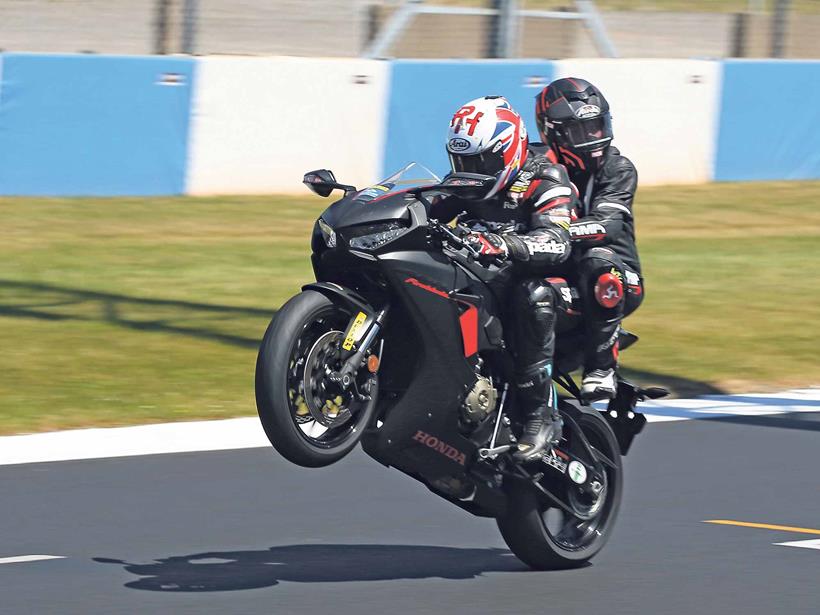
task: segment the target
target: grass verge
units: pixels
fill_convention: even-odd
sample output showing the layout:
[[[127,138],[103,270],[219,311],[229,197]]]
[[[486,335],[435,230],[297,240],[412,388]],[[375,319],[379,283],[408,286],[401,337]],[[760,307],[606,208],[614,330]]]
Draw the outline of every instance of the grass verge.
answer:
[[[97,425],[114,425],[254,414],[253,375],[256,346],[273,311],[311,277],[308,238],[314,220],[328,202],[317,198],[225,197],[217,198],[97,199],[0,199],[0,434]],[[820,364],[814,358],[820,311],[820,183],[773,183],[643,189],[638,197],[637,214],[641,254],[647,279],[647,300],[626,325],[641,336],[641,343],[623,354],[624,364],[647,382],[680,379],[680,383],[706,384],[728,390],[756,390],[820,382]]]

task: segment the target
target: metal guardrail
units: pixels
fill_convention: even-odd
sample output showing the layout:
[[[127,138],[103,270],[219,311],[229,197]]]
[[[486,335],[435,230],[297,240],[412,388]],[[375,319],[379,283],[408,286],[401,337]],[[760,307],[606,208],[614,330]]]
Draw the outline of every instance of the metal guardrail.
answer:
[[[542,10],[528,10],[518,9],[518,0],[504,0],[499,4],[500,8],[481,8],[428,5],[422,0],[406,0],[390,18],[363,53],[362,58],[386,58],[391,47],[409,26],[414,18],[419,15],[460,15],[498,17],[501,23],[498,29],[500,40],[500,57],[515,57],[514,46],[517,42],[520,23],[523,18],[532,18],[562,20],[577,20],[585,23],[601,56],[613,58],[618,57],[617,49],[608,34],[593,0],[574,0],[577,12],[566,12]]]

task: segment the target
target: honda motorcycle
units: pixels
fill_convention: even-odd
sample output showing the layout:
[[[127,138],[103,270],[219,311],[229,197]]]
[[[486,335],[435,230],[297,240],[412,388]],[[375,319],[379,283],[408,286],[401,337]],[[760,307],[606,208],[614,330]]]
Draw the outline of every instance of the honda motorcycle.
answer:
[[[492,177],[463,173],[450,175],[442,181],[415,162],[378,184],[362,190],[338,183],[330,170],[306,173],[304,183],[321,197],[342,189],[345,195],[320,215],[312,234],[312,263],[316,279],[282,306],[270,323],[259,349],[255,378],[257,409],[267,437],[279,453],[298,466],[317,467],[333,464],[359,444],[369,456],[424,483],[432,492],[475,515],[494,518],[511,552],[534,569],[578,567],[599,552],[611,535],[622,495],[622,457],[646,420],[635,408],[638,401],[667,394],[661,388],[642,389],[620,378],[617,395],[604,412],[579,402],[579,389],[569,374],[580,366],[578,331],[566,326],[559,332],[553,377],[567,392],[558,399],[564,435],[558,444],[526,463],[512,458],[523,423],[516,411],[513,365],[501,318],[503,292],[512,278],[512,263],[483,263],[463,238],[467,228],[449,226],[429,217],[431,200],[442,194],[481,199],[495,182]],[[577,301],[577,293],[564,283],[559,293],[565,302]],[[621,333],[621,349],[637,341],[636,336]]]

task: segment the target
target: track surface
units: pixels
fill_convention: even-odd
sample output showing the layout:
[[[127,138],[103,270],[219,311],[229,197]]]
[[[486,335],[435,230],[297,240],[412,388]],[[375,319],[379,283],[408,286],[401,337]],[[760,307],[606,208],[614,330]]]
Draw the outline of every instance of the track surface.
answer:
[[[295,468],[277,457],[271,448],[0,466],[0,557],[25,554],[62,555],[64,559],[0,564],[0,613],[418,613],[545,613],[664,614],[719,613],[815,615],[820,611],[820,550],[777,546],[772,543],[820,538],[800,533],[706,524],[701,521],[718,518],[820,529],[820,487],[817,476],[819,412],[648,424],[625,460],[626,485],[620,517],[612,540],[590,566],[576,571],[530,572],[507,551],[492,521],[474,518],[432,495],[421,485],[394,470],[381,467],[359,451],[324,471]]]

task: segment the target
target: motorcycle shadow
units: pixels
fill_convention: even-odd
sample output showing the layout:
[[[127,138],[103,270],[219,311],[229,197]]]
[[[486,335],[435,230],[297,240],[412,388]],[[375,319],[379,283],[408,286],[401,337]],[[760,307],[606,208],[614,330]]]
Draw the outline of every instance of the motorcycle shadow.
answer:
[[[460,548],[432,546],[309,544],[301,545],[276,546],[266,550],[222,552],[208,552],[160,559],[148,564],[135,564],[112,558],[93,558],[94,562],[122,565],[126,571],[141,578],[127,582],[125,586],[132,589],[165,592],[198,592],[243,590],[274,586],[281,581],[309,583],[438,578],[460,580],[475,578],[487,572],[522,572],[530,570],[505,548]]]

